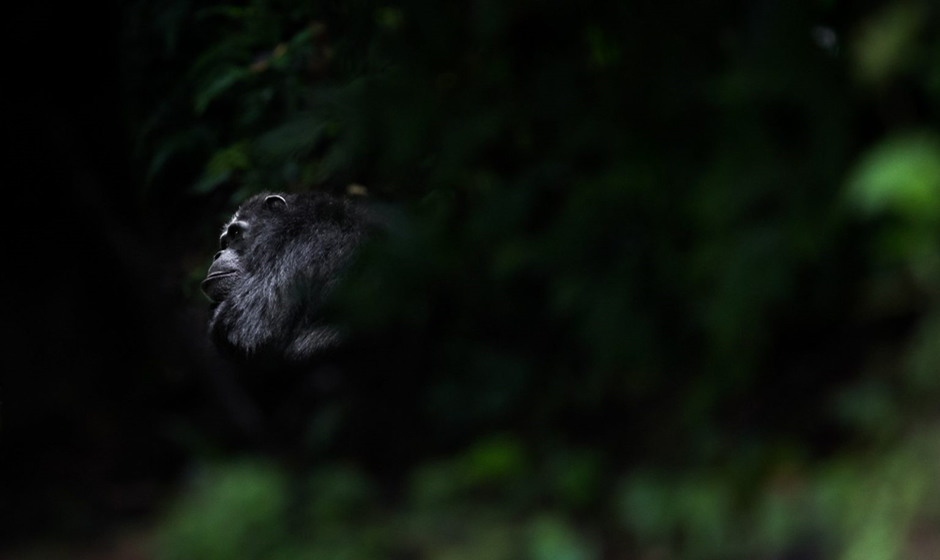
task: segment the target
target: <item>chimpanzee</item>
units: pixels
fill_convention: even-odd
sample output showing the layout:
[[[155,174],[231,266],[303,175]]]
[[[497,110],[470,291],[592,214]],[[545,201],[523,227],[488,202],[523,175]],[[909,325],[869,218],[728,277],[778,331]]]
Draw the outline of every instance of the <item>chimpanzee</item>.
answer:
[[[410,351],[415,345],[402,343],[394,333],[369,334],[344,332],[324,319],[324,305],[364,242],[378,235],[388,235],[388,213],[365,204],[320,193],[292,194],[262,193],[244,202],[223,230],[218,251],[201,288],[212,301],[209,328],[214,344],[232,360],[234,376],[215,377],[215,391],[244,434],[274,453],[318,453],[327,448],[366,458],[372,456],[386,468],[398,457],[405,457],[413,446],[399,441],[398,434],[421,434],[418,406],[414,406],[407,378],[416,378],[416,374],[401,375],[394,372],[424,371],[411,359],[424,353]]]
[[[201,288],[213,303],[209,327],[213,341],[224,353],[255,365],[294,366],[303,365],[319,354],[336,347],[342,339],[338,329],[325,323],[320,315],[323,304],[358,247],[367,237],[370,227],[366,210],[352,201],[312,192],[303,194],[259,194],[244,202],[223,230],[220,239],[221,250],[216,255]]]

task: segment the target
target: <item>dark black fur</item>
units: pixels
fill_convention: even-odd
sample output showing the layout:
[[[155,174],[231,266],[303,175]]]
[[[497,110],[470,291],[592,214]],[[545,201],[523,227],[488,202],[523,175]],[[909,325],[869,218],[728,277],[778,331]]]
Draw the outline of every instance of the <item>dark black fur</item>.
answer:
[[[319,193],[291,194],[262,193],[246,201],[223,230],[221,240],[222,250],[216,256],[202,288],[214,302],[209,327],[214,343],[226,353],[254,363],[281,364],[303,364],[317,355],[338,345],[341,340],[340,332],[333,326],[324,323],[321,316],[322,306],[358,247],[367,236],[368,224],[365,210],[349,201]]]

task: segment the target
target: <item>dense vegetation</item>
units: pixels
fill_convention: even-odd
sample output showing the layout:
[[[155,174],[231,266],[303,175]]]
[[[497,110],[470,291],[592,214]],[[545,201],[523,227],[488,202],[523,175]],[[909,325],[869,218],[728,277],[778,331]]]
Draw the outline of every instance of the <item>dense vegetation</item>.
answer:
[[[422,372],[391,370],[396,403],[431,419],[424,432],[398,434],[412,451],[391,470],[334,450],[330,436],[344,423],[345,402],[327,402],[311,411],[302,466],[258,454],[207,413],[200,386],[179,380],[202,366],[157,353],[142,364],[129,392],[164,395],[151,412],[124,410],[114,418],[174,417],[172,433],[154,436],[174,459],[160,471],[169,504],[156,510],[155,555],[174,560],[373,558],[585,560],[618,558],[899,560],[940,556],[940,194],[940,12],[928,2],[751,2],[657,3],[598,1],[355,2],[258,0],[234,4],[136,0],[124,3],[116,20],[120,123],[128,139],[126,196],[178,272],[172,284],[181,308],[204,306],[196,288],[212,253],[214,232],[237,203],[261,189],[364,194],[398,208],[397,233],[372,245],[338,297],[335,313],[356,331],[420,342],[425,350]]]

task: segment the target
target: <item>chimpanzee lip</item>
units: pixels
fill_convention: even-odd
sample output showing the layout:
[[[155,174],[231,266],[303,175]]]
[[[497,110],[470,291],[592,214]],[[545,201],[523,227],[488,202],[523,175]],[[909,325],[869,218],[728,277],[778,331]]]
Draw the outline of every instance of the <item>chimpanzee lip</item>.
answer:
[[[210,274],[206,277],[204,281],[214,280],[225,277],[236,275],[238,271],[224,271],[222,272],[218,272]]]
[[[239,271],[228,270],[210,273],[200,284],[201,291],[208,296],[211,301],[218,302],[222,300],[227,296],[228,290],[220,290],[215,288],[218,286],[223,286],[219,283],[226,278],[237,275]]]

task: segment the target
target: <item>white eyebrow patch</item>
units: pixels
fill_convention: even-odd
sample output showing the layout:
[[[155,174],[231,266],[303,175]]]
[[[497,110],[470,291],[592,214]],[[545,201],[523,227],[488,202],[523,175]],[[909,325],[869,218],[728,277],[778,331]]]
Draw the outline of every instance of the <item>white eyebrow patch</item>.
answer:
[[[222,226],[221,230],[221,234],[224,234],[226,232],[230,225],[234,223],[239,220],[239,214],[240,213],[236,212],[229,221]]]

